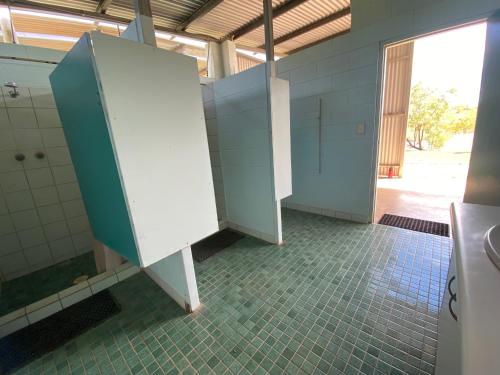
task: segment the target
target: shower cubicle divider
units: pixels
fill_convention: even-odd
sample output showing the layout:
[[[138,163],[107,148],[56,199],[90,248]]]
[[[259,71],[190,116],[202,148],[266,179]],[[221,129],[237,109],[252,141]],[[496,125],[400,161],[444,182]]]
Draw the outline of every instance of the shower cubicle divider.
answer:
[[[262,64],[238,74],[203,85],[204,102],[214,173],[221,174],[215,178],[215,190],[219,211],[219,215],[227,227],[272,243],[282,244],[281,199],[292,194],[291,172],[289,83],[273,76],[273,62]]]
[[[94,236],[98,240],[136,265],[142,267],[187,311],[194,310],[199,304],[190,245],[219,230],[199,81],[195,59],[132,41],[93,32],[83,35],[50,76],[52,86]]]

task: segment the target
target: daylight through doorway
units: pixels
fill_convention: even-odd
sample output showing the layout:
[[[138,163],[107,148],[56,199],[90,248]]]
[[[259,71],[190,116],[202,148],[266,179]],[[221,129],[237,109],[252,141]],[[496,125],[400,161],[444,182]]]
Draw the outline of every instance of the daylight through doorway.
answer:
[[[449,223],[449,207],[452,201],[462,201],[466,182],[480,89],[486,25],[481,23],[434,34],[403,43],[387,47],[385,51],[385,79],[379,142],[379,158],[376,200],[374,222],[378,223],[384,213],[426,220]]]

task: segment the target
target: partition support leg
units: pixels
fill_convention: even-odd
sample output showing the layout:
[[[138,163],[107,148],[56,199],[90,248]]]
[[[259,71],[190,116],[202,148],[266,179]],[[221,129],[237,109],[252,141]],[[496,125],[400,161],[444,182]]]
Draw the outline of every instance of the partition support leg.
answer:
[[[112,250],[108,247],[100,242],[94,239],[93,249],[96,266],[97,272],[100,273],[111,270],[117,267],[123,263],[124,259],[119,254]]]
[[[197,309],[200,305],[193,261],[190,247],[187,247],[150,266],[145,269],[146,273],[171,297],[188,313],[192,312]]]

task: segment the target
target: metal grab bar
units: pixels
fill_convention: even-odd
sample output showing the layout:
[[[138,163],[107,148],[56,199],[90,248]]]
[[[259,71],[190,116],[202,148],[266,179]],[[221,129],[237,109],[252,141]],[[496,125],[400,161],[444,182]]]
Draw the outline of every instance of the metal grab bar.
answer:
[[[321,174],[322,172],[322,100],[323,99],[319,98],[319,106],[318,127],[318,173]]]

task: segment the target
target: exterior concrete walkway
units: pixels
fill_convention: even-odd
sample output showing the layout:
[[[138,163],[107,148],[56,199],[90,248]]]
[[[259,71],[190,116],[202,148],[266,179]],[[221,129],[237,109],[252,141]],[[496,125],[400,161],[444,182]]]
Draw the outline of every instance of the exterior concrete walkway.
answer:
[[[445,223],[450,223],[449,210],[451,203],[463,201],[463,194],[465,189],[470,153],[464,152],[424,151],[407,150],[405,154],[404,173],[402,178],[379,178],[377,182],[377,192],[374,221],[376,224],[385,213]]]
[[[462,197],[458,196],[437,195],[387,188],[379,188],[377,191],[377,203],[374,223],[378,223],[382,216],[387,213],[402,216],[450,224],[450,206],[453,201],[462,201]]]

